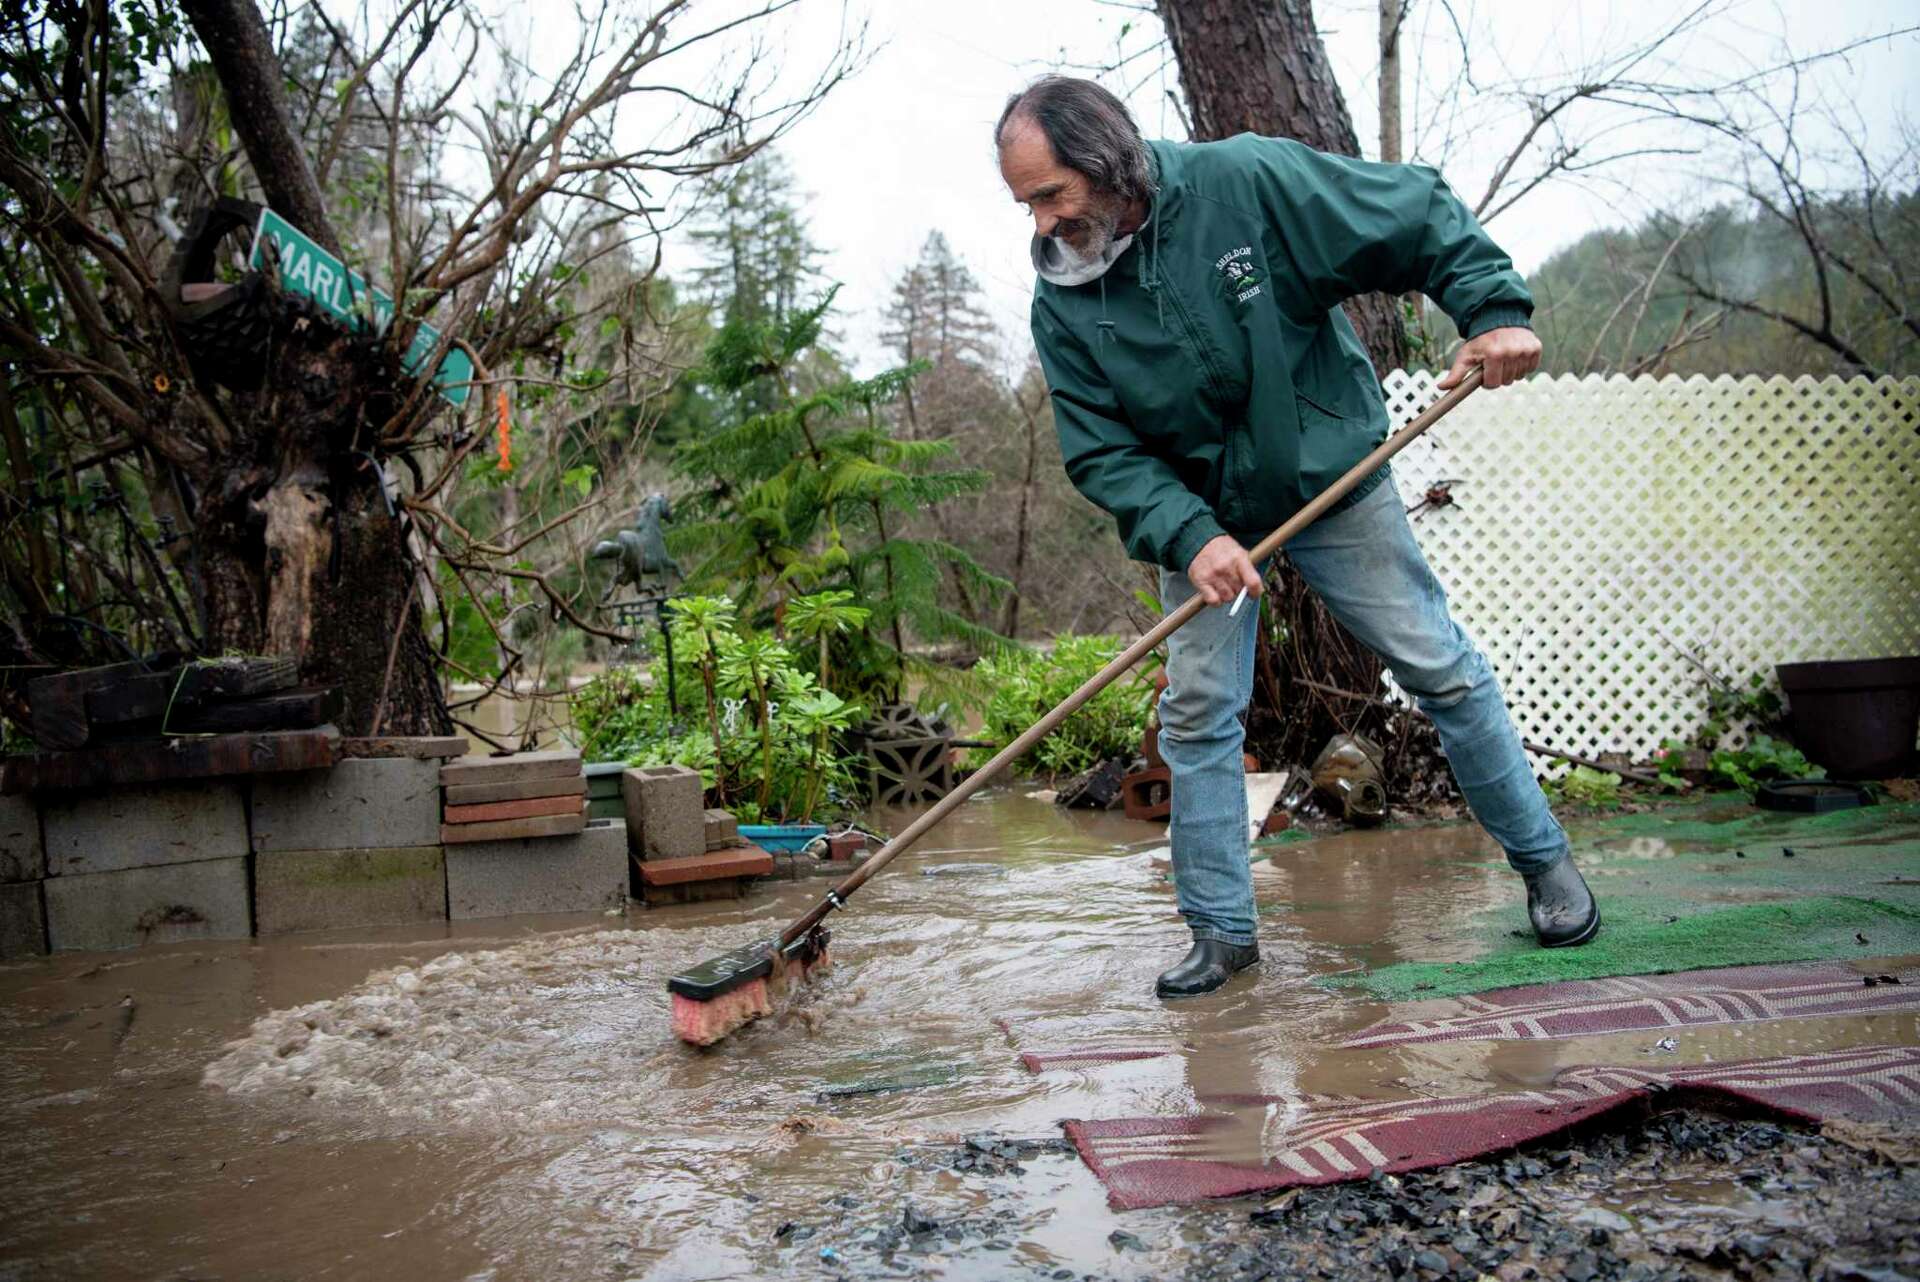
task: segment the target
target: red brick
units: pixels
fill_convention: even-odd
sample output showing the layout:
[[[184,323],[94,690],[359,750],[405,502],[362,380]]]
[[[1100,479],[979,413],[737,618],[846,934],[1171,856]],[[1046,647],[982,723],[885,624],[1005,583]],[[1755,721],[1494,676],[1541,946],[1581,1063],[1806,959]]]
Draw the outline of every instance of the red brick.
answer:
[[[582,809],[582,797],[576,794],[553,797],[539,797],[466,805],[449,805],[445,807],[444,818],[447,824],[460,824],[574,813]]]
[[[649,887],[664,887],[682,883],[771,874],[774,864],[771,854],[755,846],[741,845],[693,856],[640,861],[638,867],[642,883]]]

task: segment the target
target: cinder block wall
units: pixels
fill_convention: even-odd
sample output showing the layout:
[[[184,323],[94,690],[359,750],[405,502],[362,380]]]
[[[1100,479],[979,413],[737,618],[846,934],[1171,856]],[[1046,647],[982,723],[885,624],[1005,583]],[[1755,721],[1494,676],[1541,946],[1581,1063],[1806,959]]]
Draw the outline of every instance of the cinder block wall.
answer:
[[[605,912],[625,905],[629,840],[623,819],[597,819],[578,835],[442,846],[439,761],[399,757],[344,760],[329,770],[0,798],[0,960],[58,951],[123,949],[145,944],[534,913]]]

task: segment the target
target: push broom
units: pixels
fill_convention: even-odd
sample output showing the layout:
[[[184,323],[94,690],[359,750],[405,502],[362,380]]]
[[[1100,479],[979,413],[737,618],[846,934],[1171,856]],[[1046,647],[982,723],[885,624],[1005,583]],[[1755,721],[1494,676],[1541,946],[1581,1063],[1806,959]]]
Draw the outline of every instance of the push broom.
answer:
[[[674,1033],[694,1046],[710,1046],[751,1021],[774,1012],[776,1000],[830,966],[829,934],[820,923],[898,856],[1040,742],[1045,736],[1207,606],[1203,597],[1194,594],[852,872],[777,937],[740,947],[673,976],[668,984]],[[1258,565],[1354,489],[1365,478],[1427,430],[1481,384],[1481,370],[1476,366],[1451,390],[1389,438],[1249,552],[1251,560]]]

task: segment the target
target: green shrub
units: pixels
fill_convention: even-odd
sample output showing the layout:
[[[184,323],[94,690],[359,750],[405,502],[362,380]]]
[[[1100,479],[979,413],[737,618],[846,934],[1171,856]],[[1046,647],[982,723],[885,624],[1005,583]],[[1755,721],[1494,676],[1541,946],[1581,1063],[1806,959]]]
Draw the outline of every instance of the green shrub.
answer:
[[[1006,746],[1114,658],[1130,643],[1111,636],[1062,636],[1047,650],[1010,650],[981,659],[971,671],[981,688],[987,692],[980,737],[994,742],[994,749],[975,749],[970,764],[981,765],[996,751]],[[1079,773],[1110,757],[1136,753],[1152,712],[1155,690],[1137,668],[1117,679],[1052,733],[1026,759],[1038,773],[1061,775]]]
[[[1594,811],[1617,809],[1621,803],[1620,792],[1620,776],[1611,772],[1583,766],[1576,766],[1568,774],[1543,786],[1543,790],[1554,804],[1567,804]]]
[[[820,687],[813,674],[800,669],[786,643],[769,635],[740,632],[728,599],[692,597],[675,601],[672,623],[680,717],[672,716],[663,665],[649,682],[636,667],[613,668],[571,696],[573,719],[583,753],[591,760],[620,760],[632,765],[677,764],[700,770],[711,804],[729,809],[744,821],[811,820],[821,805],[844,806],[856,797],[855,758],[838,748],[844,731],[864,717],[864,708]]]
[[[1811,763],[1796,747],[1766,735],[1757,735],[1746,748],[1737,750],[1719,749],[1713,752],[1709,767],[1715,782],[1736,787],[1750,796],[1755,795],[1762,781],[1778,778],[1824,778],[1825,771]]]

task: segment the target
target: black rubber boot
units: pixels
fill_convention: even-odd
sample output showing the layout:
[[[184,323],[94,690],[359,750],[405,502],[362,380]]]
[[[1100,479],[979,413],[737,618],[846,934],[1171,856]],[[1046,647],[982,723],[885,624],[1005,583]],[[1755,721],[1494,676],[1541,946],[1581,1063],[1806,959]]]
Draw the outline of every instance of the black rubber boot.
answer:
[[[1598,906],[1570,854],[1553,866],[1541,872],[1523,875],[1527,887],[1529,916],[1540,944],[1548,948],[1577,946],[1592,940],[1602,924]]]
[[[1236,972],[1257,963],[1260,959],[1257,945],[1242,946],[1211,939],[1196,939],[1188,955],[1178,964],[1160,975],[1156,985],[1156,995],[1162,998],[1180,998],[1201,995],[1218,989]]]

